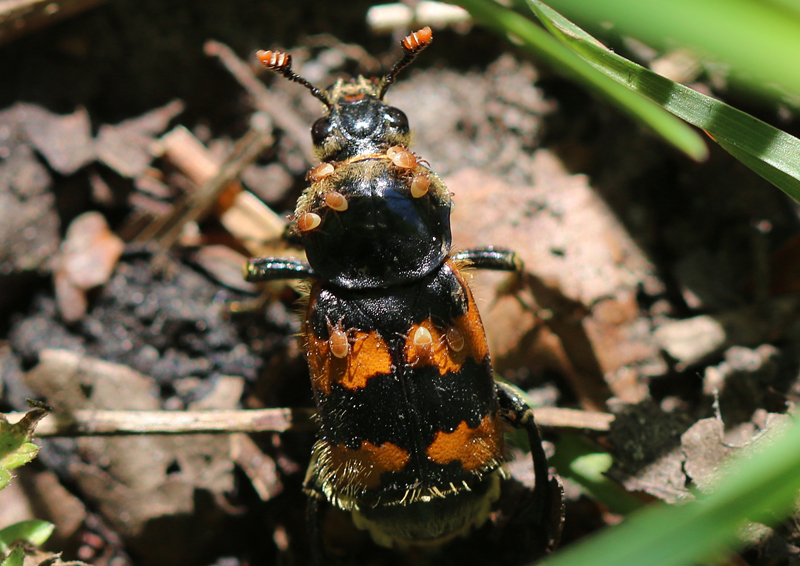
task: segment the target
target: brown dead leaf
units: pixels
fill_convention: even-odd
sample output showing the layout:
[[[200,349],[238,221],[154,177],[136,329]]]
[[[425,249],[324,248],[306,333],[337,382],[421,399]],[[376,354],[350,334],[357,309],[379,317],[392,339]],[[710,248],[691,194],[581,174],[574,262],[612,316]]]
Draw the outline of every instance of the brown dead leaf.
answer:
[[[54,273],[53,279],[54,289],[60,314],[63,320],[68,323],[73,323],[82,319],[88,310],[88,299],[85,291],[76,286],[71,280],[68,274],[64,270],[60,270]]]
[[[590,189],[584,176],[568,174],[554,156],[545,150],[539,150],[535,157],[536,186],[527,187],[507,186],[498,179],[475,170],[465,170],[446,179],[448,188],[453,192],[456,205],[452,219],[455,249],[492,245],[512,248],[522,257],[528,271],[560,289],[565,296],[583,305],[590,306],[623,290],[635,288],[642,280],[653,277],[653,267],[600,198]]]
[[[608,439],[613,449],[616,464],[608,474],[618,481],[629,491],[640,491],[648,493],[670,503],[676,503],[691,497],[690,492],[685,488],[686,478],[682,468],[684,457],[680,444],[681,435],[690,425],[689,418],[681,414],[666,413],[651,401],[647,401],[634,405],[627,406],[617,414],[612,424]]]
[[[726,431],[724,422],[718,418],[701,419],[682,435],[681,439],[685,460],[684,468],[687,475],[702,493],[711,493],[725,476],[735,469],[739,458],[753,459],[790,427],[793,419],[789,415],[770,413],[762,409],[755,412],[752,420]],[[797,500],[794,519],[789,521],[784,529],[773,529],[758,523],[746,523],[740,527],[739,535],[747,544],[758,545],[760,553],[773,557],[786,556],[796,556],[796,547],[791,544],[797,540],[797,527],[800,517],[800,499]]]
[[[63,487],[54,473],[47,471],[38,471],[34,468],[26,466],[15,471],[16,479],[0,492],[0,526],[7,526],[20,521],[36,519],[49,521],[55,524],[55,529],[48,543],[62,549],[81,527],[86,516],[86,509],[79,499]]]
[[[51,180],[46,168],[39,163],[30,147],[26,143],[16,106],[0,112],[0,164],[0,182],[12,188],[19,197],[25,199],[45,193],[50,186]]]
[[[163,131],[168,125],[171,120],[183,111],[184,107],[182,101],[176,100],[164,106],[151,111],[139,117],[127,120],[115,125],[105,125],[100,128],[95,144],[98,159],[124,177],[134,178],[144,174],[153,159],[151,148],[156,141],[155,136]]]
[[[22,486],[21,482],[16,481],[12,481],[4,489],[0,490],[0,526],[4,527],[20,521],[34,519],[36,518],[35,512]],[[23,473],[27,468],[22,468],[17,474]]]
[[[163,182],[160,171],[153,169],[148,169],[146,173],[136,179],[135,184],[137,190],[159,200],[168,200],[176,198],[180,194],[178,190],[171,186]]]
[[[23,562],[23,566],[91,566],[83,561],[62,561],[60,557],[61,553],[57,553],[41,550],[26,550]]]
[[[294,182],[294,178],[286,170],[283,166],[278,163],[273,163],[265,166],[254,164],[248,165],[242,172],[241,179],[247,187],[263,201],[269,203],[279,202],[291,188]]]
[[[59,228],[60,221],[55,204],[55,197],[49,189],[51,180],[46,168],[38,161],[33,152],[27,145],[20,143],[15,134],[17,127],[9,111],[0,113],[0,137],[7,133],[7,138],[0,143],[0,171],[0,275],[43,268],[47,260],[57,249],[60,241]]]
[[[184,561],[204,550],[192,533],[180,526],[186,519],[196,522],[196,529],[212,528],[222,515],[220,511],[213,513],[196,508],[198,490],[209,492],[214,500],[233,488],[233,465],[230,459],[230,441],[228,436],[195,435],[150,437],[82,438],[77,441],[80,458],[72,461],[70,471],[87,500],[98,509],[109,524],[126,538],[148,563],[169,561],[165,557],[183,553]],[[159,408],[158,389],[155,381],[124,366],[78,355],[62,350],[44,350],[40,356],[40,363],[25,375],[25,381],[37,395],[47,398],[59,412],[87,409],[153,410]],[[220,378],[212,392],[203,408],[232,409],[237,407],[243,384],[241,378]]]
[[[717,352],[724,346],[726,337],[722,324],[713,317],[706,315],[702,315],[686,319],[664,322],[654,333],[655,338],[663,349],[674,359],[685,365],[691,365]]]
[[[686,457],[685,468],[686,472],[696,486],[704,493],[712,492],[720,480],[733,469],[731,457],[742,454],[749,458],[753,458],[785,431],[791,424],[792,418],[784,414],[767,413],[763,410],[758,412],[753,422],[746,423],[726,432],[723,421],[716,418],[702,419],[696,423],[681,436],[682,449]]]
[[[70,323],[80,320],[87,312],[88,304],[86,293],[89,289],[105,284],[111,275],[124,249],[124,242],[111,232],[103,215],[97,212],[87,212],[76,218],[70,225],[63,243],[54,278],[54,283],[57,301],[63,319]]]
[[[17,104],[14,108],[25,133],[33,146],[43,155],[51,167],[63,175],[71,175],[95,159],[95,152],[91,137],[91,126],[88,114],[84,108],[79,108],[71,115],[56,115],[38,106],[30,104]]]
[[[103,215],[97,212],[87,212],[76,218],[69,226],[63,246],[62,267],[70,279],[79,289],[87,290],[106,283],[113,272],[115,266],[124,249],[124,243],[110,229]]]
[[[88,512],[81,500],[63,486],[56,475],[50,471],[34,472],[28,485],[33,489],[29,489],[30,496],[37,511],[37,518],[48,520],[56,525],[51,542],[58,547],[63,546],[69,538],[74,536],[83,524]]]
[[[253,440],[246,434],[239,433],[231,436],[231,457],[247,475],[262,501],[268,501],[283,491],[283,486],[279,478],[277,465],[274,459],[263,453]]]
[[[637,369],[644,365],[663,367],[658,350],[650,335],[649,323],[639,312],[635,296],[642,282],[658,283],[652,266],[609,209],[587,184],[585,177],[568,174],[552,154],[541,149],[534,156],[535,186],[507,186],[496,178],[476,170],[466,170],[445,179],[456,203],[452,221],[455,250],[492,245],[515,250],[524,262],[533,296],[520,295],[523,301],[537,305],[541,311],[529,313],[512,297],[498,297],[482,289],[487,286],[495,289],[501,275],[476,273],[474,287],[497,366],[502,371],[507,362],[528,367],[541,366],[538,320],[544,319],[550,330],[558,336],[563,353],[552,352],[549,360],[568,360],[557,368],[569,379],[584,408],[601,410],[610,395],[631,401],[641,400],[647,390],[639,384]],[[625,368],[633,368],[634,377],[619,373]]]
[[[221,245],[211,245],[201,247],[191,255],[191,261],[220,283],[234,289],[256,294],[259,288],[257,285],[244,281],[242,274],[242,266],[248,262],[246,257],[227,246]]]
[[[96,168],[92,168],[89,174],[89,182],[91,189],[93,201],[106,207],[110,207],[114,205],[115,201],[114,192],[110,185],[106,181]]]
[[[654,333],[655,341],[674,359],[684,366],[698,363],[711,356],[719,354],[724,348],[735,345],[753,347],[780,339],[795,320],[800,306],[800,295],[790,294],[771,299],[763,304],[753,305],[712,315],[703,315],[686,319],[665,321]]]

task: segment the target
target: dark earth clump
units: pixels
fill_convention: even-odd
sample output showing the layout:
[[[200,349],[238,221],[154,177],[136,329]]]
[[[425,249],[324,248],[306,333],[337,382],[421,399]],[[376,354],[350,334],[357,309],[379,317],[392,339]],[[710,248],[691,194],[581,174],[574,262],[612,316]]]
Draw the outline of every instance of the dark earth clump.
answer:
[[[164,254],[143,253],[124,258],[117,266],[114,276],[92,299],[92,308],[82,320],[69,327],[60,321],[54,299],[42,293],[34,299],[34,313],[13,324],[9,336],[11,345],[28,368],[38,362],[38,352],[47,348],[61,348],[126,365],[152,377],[166,388],[176,379],[192,376],[203,379],[219,375],[238,375],[251,382],[255,380],[263,366],[263,360],[272,357],[276,351],[285,347],[286,335],[290,330],[284,320],[275,324],[251,313],[233,316],[227,312],[229,302],[250,298],[213,282],[208,277]]]

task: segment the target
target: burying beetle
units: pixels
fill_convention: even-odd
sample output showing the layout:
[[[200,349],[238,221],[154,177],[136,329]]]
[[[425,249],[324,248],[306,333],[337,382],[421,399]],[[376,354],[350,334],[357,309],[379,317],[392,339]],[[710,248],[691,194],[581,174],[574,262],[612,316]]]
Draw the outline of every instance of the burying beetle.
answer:
[[[380,81],[360,77],[320,90],[292,71],[291,56],[281,51],[259,51],[256,56],[269,69],[305,86],[327,109],[311,130],[315,153],[323,163],[308,172],[309,184],[297,203],[292,228],[302,241],[309,263],[289,258],[262,257],[251,260],[246,269],[246,280],[307,279],[311,282],[302,330],[320,427],[304,486],[314,515],[322,499],[352,514],[353,522],[383,546],[438,545],[483,524],[500,494],[507,424],[525,430],[530,442],[536,484],[529,516],[554,540],[558,526],[550,526],[560,504],[559,490],[549,482],[547,461],[531,409],[512,387],[494,381],[483,324],[461,269],[465,267],[509,271],[522,269],[514,252],[490,248],[451,253],[450,194],[440,178],[408,148],[411,138],[407,117],[400,109],[386,105],[382,99],[398,74],[432,41],[431,29],[426,27],[404,38],[403,56]]]

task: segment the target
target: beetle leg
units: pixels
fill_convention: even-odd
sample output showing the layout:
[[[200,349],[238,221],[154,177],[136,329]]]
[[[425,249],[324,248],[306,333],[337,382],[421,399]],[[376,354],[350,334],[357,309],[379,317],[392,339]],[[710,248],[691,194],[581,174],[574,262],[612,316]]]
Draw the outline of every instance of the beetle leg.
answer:
[[[547,459],[542,444],[542,440],[535,422],[533,410],[512,385],[496,382],[495,385],[501,410],[505,412],[505,418],[516,428],[524,429],[528,435],[533,463],[535,482],[533,498],[531,508],[537,522],[546,529],[551,549],[558,541],[563,515],[563,492],[558,480],[554,478],[553,483],[549,479],[549,469]]]
[[[259,257],[250,259],[248,263],[245,267],[244,277],[246,281],[253,282],[260,282],[284,279],[299,279],[314,278],[316,274],[308,263],[292,258],[270,257]]]
[[[460,251],[452,254],[452,258],[457,261],[462,261],[469,262],[469,266],[474,268],[501,271],[509,271],[521,273],[523,270],[523,264],[521,260],[514,251],[501,248],[490,247],[478,248]]]

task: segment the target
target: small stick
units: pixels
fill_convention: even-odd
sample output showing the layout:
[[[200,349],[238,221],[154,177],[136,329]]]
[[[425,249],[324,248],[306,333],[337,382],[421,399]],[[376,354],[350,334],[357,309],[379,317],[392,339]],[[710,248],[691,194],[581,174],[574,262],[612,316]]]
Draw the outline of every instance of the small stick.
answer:
[[[155,239],[161,246],[168,248],[176,242],[185,224],[202,218],[214,204],[221,193],[234,183],[244,168],[257,158],[261,152],[272,144],[271,130],[254,126],[237,142],[224,163],[211,178],[203,182],[196,193],[184,195],[183,199],[176,204],[172,213],[166,218],[160,219],[137,236],[135,241],[140,242]],[[212,168],[206,164],[190,168],[191,172],[200,173],[206,178],[212,174]],[[175,139],[172,131],[164,137],[168,140]]]
[[[542,427],[591,430],[591,431],[606,432],[610,430],[610,425],[614,420],[615,416],[613,414],[601,412],[593,412],[574,409],[543,407],[534,409],[534,413],[537,424]]]
[[[77,410],[70,414],[50,414],[36,427],[35,435],[41,437],[101,436],[143,434],[170,434],[283,432],[288,430],[313,429],[313,409],[272,408],[255,410],[169,411],[135,411]],[[614,418],[611,414],[559,408],[539,408],[534,410],[538,426],[560,428],[579,429],[606,432]],[[5,415],[11,423],[21,420],[25,413],[10,413]]]
[[[219,58],[223,65],[253,98],[256,108],[269,114],[275,124],[285,131],[292,139],[310,164],[318,161],[311,148],[310,140],[309,125],[297,115],[285,97],[271,91],[258,79],[249,65],[237,57],[231,48],[220,42],[210,40],[205,43],[205,54]]]
[[[55,413],[49,415],[36,426],[35,436],[51,437],[102,436],[144,434],[175,434],[257,432],[281,432],[291,429],[313,428],[311,421],[314,411],[309,409],[272,408],[274,409],[246,410],[169,411],[77,410],[71,413]],[[10,422],[18,422],[25,413],[10,413],[5,415]]]

